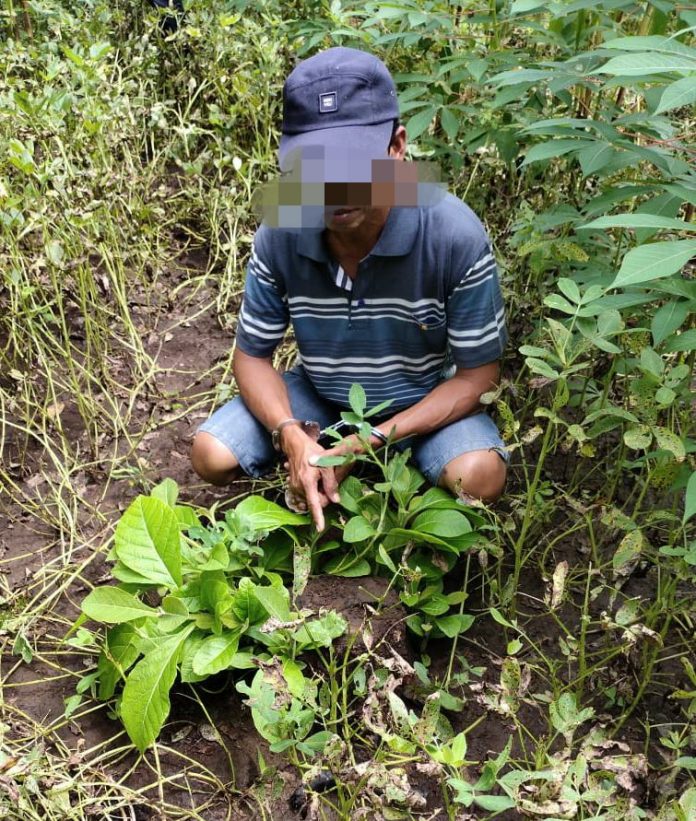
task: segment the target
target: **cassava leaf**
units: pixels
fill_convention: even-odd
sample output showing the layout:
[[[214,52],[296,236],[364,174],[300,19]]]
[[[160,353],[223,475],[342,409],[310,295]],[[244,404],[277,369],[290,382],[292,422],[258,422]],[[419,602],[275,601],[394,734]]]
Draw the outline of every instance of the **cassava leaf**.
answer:
[[[616,288],[645,283],[666,277],[680,270],[696,253],[696,240],[677,240],[656,242],[640,246],[631,250],[625,255],[620,269],[610,287]]]
[[[683,325],[690,313],[690,308],[689,303],[685,300],[671,300],[660,307],[654,314],[651,324],[651,330],[655,346],[657,346]]]
[[[696,79],[691,75],[690,77],[684,77],[672,83],[665,88],[660,99],[660,101],[654,113],[659,114],[677,108],[690,105],[696,101]]]
[[[633,229],[640,228],[660,228],[674,230],[696,231],[696,226],[678,219],[649,213],[637,213],[630,213],[601,217],[579,227],[575,230],[595,230],[618,227],[625,227]]]
[[[625,54],[612,58],[600,68],[595,69],[594,73],[616,74],[626,76],[634,76],[640,78],[644,75],[659,74],[673,72],[683,72],[696,70],[696,60],[690,57],[678,54],[664,54],[652,52]]]

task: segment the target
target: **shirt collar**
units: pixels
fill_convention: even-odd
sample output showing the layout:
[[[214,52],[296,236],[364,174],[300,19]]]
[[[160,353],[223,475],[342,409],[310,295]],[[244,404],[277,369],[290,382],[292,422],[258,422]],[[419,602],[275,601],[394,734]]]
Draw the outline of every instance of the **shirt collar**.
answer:
[[[415,207],[391,207],[385,225],[375,246],[370,252],[370,256],[403,256],[408,254],[411,250],[415,241],[419,225],[419,209]],[[328,262],[330,258],[324,242],[322,230],[302,230],[298,233],[297,252],[301,255],[322,262]]]

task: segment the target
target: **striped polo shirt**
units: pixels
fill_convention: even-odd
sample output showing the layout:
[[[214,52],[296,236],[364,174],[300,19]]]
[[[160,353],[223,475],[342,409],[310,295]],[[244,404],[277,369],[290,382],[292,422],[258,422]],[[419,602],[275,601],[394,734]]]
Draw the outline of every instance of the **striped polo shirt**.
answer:
[[[352,281],[330,255],[322,231],[295,231],[262,225],[256,233],[248,267],[244,297],[239,318],[236,343],[241,351],[255,357],[270,357],[291,323],[303,367],[320,396],[347,408],[350,385],[360,382],[367,394],[368,408],[390,398],[390,412],[408,407],[423,398],[444,378],[443,372],[448,362],[469,369],[499,359],[507,340],[503,305],[494,257],[485,229],[468,206],[448,193],[431,207],[392,207],[376,245],[359,264],[356,278]]]

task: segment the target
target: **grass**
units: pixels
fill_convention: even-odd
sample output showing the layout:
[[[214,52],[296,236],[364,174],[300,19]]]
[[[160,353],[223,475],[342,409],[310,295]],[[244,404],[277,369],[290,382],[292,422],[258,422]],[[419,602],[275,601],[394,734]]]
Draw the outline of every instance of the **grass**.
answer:
[[[553,311],[543,300],[558,293],[558,280],[610,282],[635,236],[623,230],[592,237],[575,229],[580,214],[596,218],[598,195],[625,210],[658,200],[661,213],[691,221],[694,203],[683,195],[673,204],[661,184],[689,187],[682,168],[693,118],[688,107],[675,111],[666,124],[646,125],[637,146],[670,145],[671,178],[654,157],[582,175],[567,157],[550,157],[542,167],[505,153],[509,134],[527,151],[539,137],[519,136],[526,125],[569,112],[607,122],[654,109],[640,89],[580,77],[564,97],[527,87],[505,101],[495,73],[549,58],[559,61],[600,45],[605,32],[658,36],[691,23],[658,10],[585,10],[565,22],[537,16],[538,30],[493,4],[464,19],[435,3],[407,9],[391,24],[373,3],[361,10],[294,3],[216,13],[192,3],[187,29],[163,42],[155,19],[126,4],[72,5],[43,1],[10,6],[1,19],[0,91],[0,391],[0,816],[19,819],[277,817],[302,772],[309,778],[316,762],[295,751],[276,756],[252,735],[234,736],[223,711],[242,709],[228,691],[183,690],[161,740],[139,759],[121,729],[89,695],[66,703],[97,651],[79,632],[68,633],[86,591],[110,578],[105,560],[117,517],[134,496],[168,475],[176,478],[189,502],[231,504],[250,491],[276,492],[277,481],[245,483],[226,493],[203,487],[188,465],[188,444],[197,423],[233,391],[230,352],[253,229],[251,192],[273,172],[280,83],[298,51],[354,40],[384,52],[397,73],[422,72],[421,52],[439,60],[473,54],[489,63],[461,87],[454,67],[404,107],[407,122],[431,97],[457,115],[457,133],[439,109],[416,135],[418,151],[431,151],[488,226],[501,264],[513,342],[495,412],[513,453],[512,477],[504,502],[487,515],[487,543],[469,555],[455,584],[469,596],[461,611],[476,614],[474,628],[454,641],[416,644],[419,693],[404,698],[420,716],[424,693],[439,690],[464,701],[446,715],[469,744],[462,760],[411,750],[413,728],[397,722],[384,691],[368,682],[383,669],[377,656],[330,656],[313,672],[329,694],[327,727],[342,727],[346,748],[335,760],[340,789],[313,799],[317,817],[372,811],[387,788],[370,776],[430,763],[419,784],[477,783],[484,763],[508,755],[471,800],[480,818],[495,813],[480,796],[501,796],[506,773],[553,771],[553,778],[530,780],[521,797],[543,817],[631,817],[688,818],[694,791],[693,563],[681,509],[694,451],[690,388],[694,351],[655,341],[655,313],[671,299],[689,306],[689,275],[676,293],[645,291],[651,302],[620,309],[623,326],[595,348],[580,320]],[[588,415],[612,405],[637,417],[596,433]],[[437,801],[447,818],[468,805],[467,786],[446,786]],[[402,750],[357,719],[371,691],[378,729],[406,739]],[[540,346],[558,378],[550,379],[539,357],[517,352],[522,345]],[[661,442],[633,447],[641,425],[660,432]],[[295,354],[291,341],[278,352],[275,363],[285,367]],[[419,813],[407,794],[388,811]],[[654,401],[660,386],[678,395],[670,405]],[[635,186],[637,192],[621,201],[619,187]],[[643,353],[655,348],[662,372]]]

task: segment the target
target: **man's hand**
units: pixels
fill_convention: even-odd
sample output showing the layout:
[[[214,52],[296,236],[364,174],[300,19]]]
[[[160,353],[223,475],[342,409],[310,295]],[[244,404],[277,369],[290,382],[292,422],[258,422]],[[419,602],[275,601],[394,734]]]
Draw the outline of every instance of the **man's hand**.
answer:
[[[330,502],[339,502],[338,483],[334,469],[330,467],[319,467],[312,463],[329,453],[304,432],[299,426],[289,425],[281,431],[281,446],[287,457],[288,482],[290,491],[298,500],[303,500],[311,514],[317,530],[322,531],[325,526],[323,510]]]

